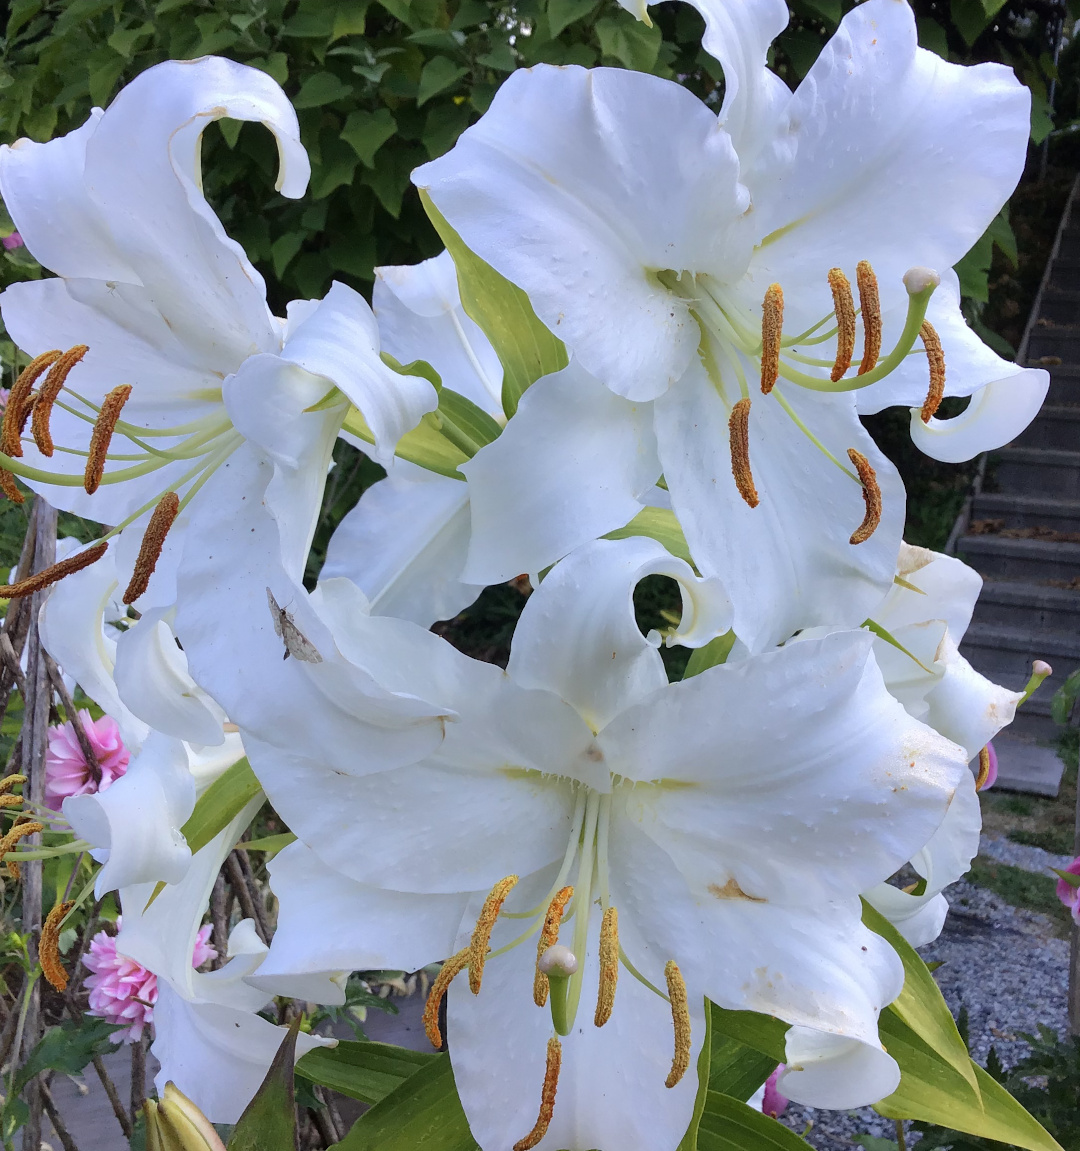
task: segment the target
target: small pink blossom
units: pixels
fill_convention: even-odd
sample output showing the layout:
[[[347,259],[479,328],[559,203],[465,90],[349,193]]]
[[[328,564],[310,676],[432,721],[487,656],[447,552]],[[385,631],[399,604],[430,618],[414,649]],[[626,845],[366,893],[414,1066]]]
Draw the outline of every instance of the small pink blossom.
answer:
[[[24,246],[24,241],[19,233],[16,231],[0,240],[5,250],[12,250]]]
[[[45,804],[53,810],[59,811],[65,798],[75,795],[91,794],[107,788],[126,773],[130,754],[122,742],[117,724],[114,720],[106,716],[94,722],[87,710],[80,710],[78,716],[95,754],[101,773],[100,784],[94,780],[79,744],[72,721],[49,729],[46,759]]]
[[[786,1069],[786,1064],[780,1064],[769,1077],[765,1085],[761,1109],[764,1114],[777,1118],[783,1113],[789,1104],[789,1100],[781,1094],[777,1088],[777,1081],[780,1075]]]
[[[1056,885],[1056,893],[1058,898],[1070,911],[1075,922],[1080,926],[1080,888],[1074,887],[1065,880],[1059,878]],[[1080,876],[1080,856],[1078,856],[1063,870],[1070,874]]]
[[[84,982],[89,992],[88,1014],[103,1018],[114,1024],[125,1025],[125,1029],[114,1033],[113,1040],[134,1043],[140,1039],[146,1025],[152,1022],[154,1005],[158,997],[157,976],[139,964],[116,951],[116,938],[103,930],[94,936],[82,961],[92,973]],[[207,942],[212,929],[209,924],[199,929],[194,949],[193,967],[197,968],[216,956],[218,952]]]

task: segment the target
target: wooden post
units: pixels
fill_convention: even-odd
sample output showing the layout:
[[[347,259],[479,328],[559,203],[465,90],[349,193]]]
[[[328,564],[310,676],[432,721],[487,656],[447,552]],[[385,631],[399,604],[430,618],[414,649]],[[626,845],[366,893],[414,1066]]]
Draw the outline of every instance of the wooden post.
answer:
[[[1068,1015],[1070,1032],[1076,1036],[1080,1036],[1080,924],[1074,923],[1072,928],[1069,979]],[[1074,841],[1074,854],[1080,858],[1080,774],[1078,772],[1075,834]]]

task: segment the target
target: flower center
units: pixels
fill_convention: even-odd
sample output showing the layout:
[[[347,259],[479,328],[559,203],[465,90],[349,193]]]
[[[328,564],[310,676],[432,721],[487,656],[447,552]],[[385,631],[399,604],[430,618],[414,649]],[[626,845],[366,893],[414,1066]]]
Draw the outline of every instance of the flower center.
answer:
[[[732,292],[706,274],[666,271],[657,274],[661,283],[688,303],[701,332],[699,355],[713,385],[729,414],[729,435],[733,477],[741,497],[753,509],[760,501],[752,475],[749,445],[751,394],[747,368],[759,372],[761,395],[778,404],[798,429],[835,465],[862,488],[866,510],[863,522],[853,532],[849,543],[858,544],[871,537],[881,519],[881,495],[876,476],[866,457],[853,448],[847,450],[852,468],[831,452],[798,414],[784,393],[792,386],[823,393],[852,391],[869,386],[891,375],[921,343],[928,360],[930,383],[920,415],[925,423],[934,415],[944,395],[945,363],[940,338],[925,316],[928,303],[941,278],[925,268],[912,268],[903,278],[909,302],[904,327],[892,351],[881,356],[882,320],[877,279],[868,261],[861,261],[855,272],[860,307],[856,311],[851,283],[841,269],[833,268],[827,273],[834,310],[805,331],[793,336],[783,335],[784,295],[780,284],[771,284],[763,298],[760,333],[748,324],[745,313]],[[858,321],[864,330],[862,358],[854,359]],[[818,355],[816,345],[836,344],[831,360]]]
[[[580,1003],[591,914],[597,902],[601,909],[598,986],[594,1022],[598,1028],[609,1022],[614,1006],[620,963],[635,978],[671,1005],[674,1035],[674,1055],[666,1087],[676,1087],[690,1065],[690,1019],[685,985],[676,962],[669,961],[665,970],[667,993],[657,988],[636,969],[619,944],[617,908],[610,901],[608,849],[612,797],[575,781],[576,799],[566,851],[557,875],[542,904],[522,912],[506,912],[502,906],[519,880],[515,874],[498,881],[485,900],[469,944],[446,962],[433,984],[424,1011],[424,1028],[434,1047],[443,1046],[438,1013],[451,981],[467,968],[472,994],[480,994],[484,965],[538,935],[532,998],[538,1007],[549,1006],[556,1035],[550,1038],[538,1120],[532,1131],[514,1145],[513,1151],[530,1151],[545,1136],[553,1114],[561,1056],[559,1037],[570,1035]],[[499,918],[532,920],[526,931],[494,952],[489,950],[492,931]],[[559,942],[562,926],[573,919],[570,947]],[[575,884],[566,884],[576,866]]]

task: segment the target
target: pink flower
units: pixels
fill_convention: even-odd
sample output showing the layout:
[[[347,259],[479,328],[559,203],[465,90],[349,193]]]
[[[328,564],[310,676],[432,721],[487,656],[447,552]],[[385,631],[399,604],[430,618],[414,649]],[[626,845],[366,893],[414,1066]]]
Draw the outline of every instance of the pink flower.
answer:
[[[1074,920],[1080,926],[1080,888],[1075,887],[1060,877],[1056,885],[1056,894],[1060,901],[1069,909]],[[1080,856],[1078,856],[1063,870],[1070,874],[1080,876]]]
[[[118,953],[116,949],[116,938],[104,930],[93,936],[82,962],[93,973],[84,981],[89,993],[88,1014],[103,1018],[114,1024],[125,1025],[125,1029],[114,1033],[114,1040],[131,1043],[139,1041],[146,1025],[152,1022],[154,1005],[158,994],[156,975],[132,960]],[[198,967],[217,955],[217,951],[207,942],[212,929],[208,923],[199,930],[194,948],[193,967]]]
[[[94,780],[79,744],[72,721],[49,729],[46,759],[45,804],[53,810],[60,811],[64,799],[68,796],[90,794],[106,789],[126,772],[131,755],[123,744],[116,722],[106,716],[94,722],[87,710],[80,710],[78,716],[95,754],[101,773],[100,784]]]
[[[988,761],[988,769],[984,778],[982,778],[981,771],[981,762],[979,767],[980,774],[977,783],[977,787],[980,792],[984,791],[992,787],[996,781],[998,774],[998,759],[992,742],[988,742],[985,749],[987,753]]]
[[[5,250],[12,250],[24,246],[24,242],[20,234],[16,231],[0,240]]]
[[[779,1076],[785,1069],[786,1065],[780,1064],[769,1077],[765,1085],[761,1109],[764,1114],[777,1118],[782,1114],[789,1104],[789,1100],[780,1093],[777,1088],[777,1081]]]

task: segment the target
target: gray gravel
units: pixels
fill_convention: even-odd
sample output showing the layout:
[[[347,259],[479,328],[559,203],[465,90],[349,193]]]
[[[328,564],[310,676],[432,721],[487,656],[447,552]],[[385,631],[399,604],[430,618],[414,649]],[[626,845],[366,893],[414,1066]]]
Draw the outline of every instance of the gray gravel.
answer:
[[[1050,868],[1065,869],[1072,861],[1072,856],[1054,854],[1037,847],[1014,843],[1006,838],[991,837],[984,834],[980,840],[980,855],[1035,873],[1048,874]]]
[[[1045,917],[1010,905],[995,894],[961,880],[946,891],[952,909],[940,938],[920,951],[926,960],[942,962],[935,974],[954,1016],[965,1005],[969,1015],[969,1037],[973,1056],[984,1065],[992,1044],[1007,1067],[1016,1064],[1028,1050],[1019,1033],[1036,1031],[1039,1022],[1062,1033],[1066,1032],[1069,943],[1054,936],[1052,922]],[[862,1133],[893,1139],[895,1126],[867,1108],[854,1112],[822,1111],[791,1105],[782,1119],[800,1134],[809,1120],[814,1122],[807,1141],[821,1151],[838,1151],[856,1146],[853,1138]],[[1006,844],[1010,857],[1002,861],[1042,871],[1046,859],[1057,859],[1039,849]],[[1013,855],[1012,851],[1037,854]]]

